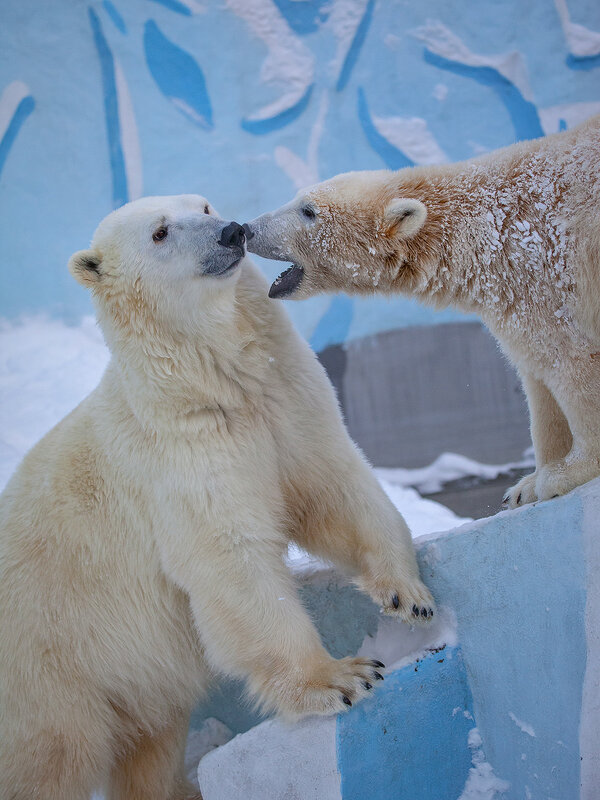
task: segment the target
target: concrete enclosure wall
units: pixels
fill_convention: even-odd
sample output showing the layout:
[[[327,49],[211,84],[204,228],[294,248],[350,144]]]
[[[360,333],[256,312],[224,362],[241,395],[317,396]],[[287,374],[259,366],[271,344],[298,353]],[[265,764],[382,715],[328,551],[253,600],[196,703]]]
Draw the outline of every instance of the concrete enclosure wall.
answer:
[[[402,166],[463,159],[513,142],[570,127],[600,108],[600,5],[594,0],[485,0],[481,3],[393,0],[82,0],[23,0],[4,4],[0,38],[0,196],[4,233],[0,270],[0,317],[43,310],[72,319],[89,310],[87,295],[67,275],[66,262],[73,251],[87,245],[96,223],[113,208],[142,194],[203,193],[225,216],[242,221],[289,200],[298,187],[346,170]],[[405,300],[322,298],[288,306],[299,327],[317,350],[382,330],[459,318],[451,310],[438,314]],[[264,263],[270,278],[278,268]]]
[[[363,633],[362,654],[388,661],[385,683],[349,712],[334,719],[308,719],[296,728],[270,721],[238,737],[200,761],[199,780],[206,800],[227,800],[242,794],[248,800],[293,800],[416,800],[598,800],[600,779],[600,487],[599,478],[565,496],[416,540],[422,575],[442,608],[428,641],[404,624],[386,630],[385,641],[397,650],[395,664],[382,649],[380,631],[373,635],[373,614],[368,604],[349,603],[345,587],[337,597],[333,579],[312,578],[312,592],[329,591],[329,624],[321,629],[324,642],[336,654],[354,650]],[[347,649],[338,635],[332,648],[329,639],[334,616],[347,636]],[[268,765],[275,763],[283,765],[274,775]]]

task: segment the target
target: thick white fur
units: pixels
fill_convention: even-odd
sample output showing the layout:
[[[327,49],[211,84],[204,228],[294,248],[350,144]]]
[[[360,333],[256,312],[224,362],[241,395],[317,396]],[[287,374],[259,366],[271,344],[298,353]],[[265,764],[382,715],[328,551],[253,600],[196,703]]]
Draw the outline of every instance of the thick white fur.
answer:
[[[441,307],[451,304],[463,310],[478,313],[520,373],[530,406],[531,430],[536,457],[536,471],[512,488],[505,499],[511,507],[560,495],[600,474],[600,116],[571,131],[515,145],[464,163],[401,170],[346,173],[302,192],[293,203],[249,223],[254,234],[249,249],[265,256],[292,260],[305,270],[296,295],[301,298],[323,291],[406,293]],[[308,205],[313,209],[311,220],[299,212]],[[395,208],[401,219],[389,218]],[[405,217],[412,203],[417,209]]]
[[[29,452],[0,499],[0,797],[4,800],[87,800],[93,788],[105,786],[109,800],[177,800],[197,796],[182,778],[182,751],[189,712],[215,672],[246,678],[250,694],[267,710],[290,716],[346,710],[343,698],[361,699],[374,677],[374,663],[357,658],[333,659],[323,647],[283,560],[289,540],[341,565],[388,612],[414,622],[413,605],[424,622],[434,602],[419,578],[409,531],[345,431],[332,389],[315,356],[295,332],[280,305],[268,300],[264,279],[247,259],[227,277],[200,275],[204,260],[220,252],[216,236],[224,224],[200,197],[146,198],[114,212],[99,227],[90,250],[75,255],[69,264],[75,277],[90,287],[112,359],[98,388]],[[170,230],[165,242],[152,242],[152,232],[162,224]]]

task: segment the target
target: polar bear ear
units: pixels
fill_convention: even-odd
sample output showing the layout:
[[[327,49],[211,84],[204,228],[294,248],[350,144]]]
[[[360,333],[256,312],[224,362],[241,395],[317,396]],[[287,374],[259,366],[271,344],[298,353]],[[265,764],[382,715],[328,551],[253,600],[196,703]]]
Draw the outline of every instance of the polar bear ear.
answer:
[[[69,270],[75,279],[83,286],[90,288],[97,284],[101,277],[100,269],[101,261],[100,255],[94,250],[81,250],[72,255],[68,263]]]
[[[422,227],[427,217],[427,211],[425,205],[419,200],[412,198],[394,198],[387,206],[384,213],[385,223],[395,226],[395,233],[400,235],[405,238],[409,238],[415,235]]]

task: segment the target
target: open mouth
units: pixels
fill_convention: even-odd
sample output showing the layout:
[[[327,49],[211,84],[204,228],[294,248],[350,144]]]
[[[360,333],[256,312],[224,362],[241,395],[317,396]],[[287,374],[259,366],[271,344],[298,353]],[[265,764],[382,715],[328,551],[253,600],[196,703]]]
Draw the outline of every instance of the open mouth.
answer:
[[[293,264],[280,274],[271,285],[268,294],[270,298],[282,298],[291,295],[300,285],[304,276],[304,269],[297,264]]]

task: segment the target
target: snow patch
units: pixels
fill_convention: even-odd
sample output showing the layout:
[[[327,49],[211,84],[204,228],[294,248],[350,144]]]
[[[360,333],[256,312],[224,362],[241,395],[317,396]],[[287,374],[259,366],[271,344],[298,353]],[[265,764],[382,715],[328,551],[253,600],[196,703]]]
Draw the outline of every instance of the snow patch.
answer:
[[[509,712],[509,716],[511,719],[520,730],[525,733],[531,737],[535,738],[536,736],[535,732],[532,726],[516,717],[513,712]]]
[[[511,786],[508,782],[499,778],[495,775],[492,767],[485,759],[482,747],[482,739],[476,726],[469,732],[468,745],[471,750],[473,766],[470,770],[464,789],[458,800],[495,800],[508,791]]]
[[[413,487],[422,493],[433,493],[441,491],[444,485],[450,481],[468,477],[477,477],[487,480],[491,480],[514,469],[523,469],[535,466],[535,461],[532,455],[527,450],[522,460],[501,465],[482,464],[462,455],[451,453],[444,453],[437,457],[433,463],[425,467],[412,469],[402,468],[376,468],[375,472],[382,485],[388,484],[394,487]]]

